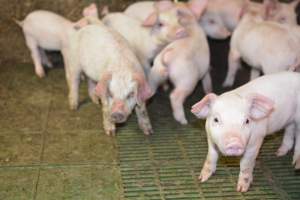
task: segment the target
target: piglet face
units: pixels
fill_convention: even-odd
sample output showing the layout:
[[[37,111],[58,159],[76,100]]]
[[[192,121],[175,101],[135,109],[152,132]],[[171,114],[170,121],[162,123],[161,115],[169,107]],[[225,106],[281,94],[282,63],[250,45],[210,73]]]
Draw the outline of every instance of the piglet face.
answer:
[[[287,4],[288,3],[280,3],[282,4],[276,3],[278,4],[275,8],[277,9],[273,9],[270,13],[267,19],[278,22],[282,24],[286,24],[297,25],[297,16],[295,12],[295,11],[296,3],[300,3],[298,2],[300,1],[295,1],[295,2]]]
[[[245,150],[248,139],[249,141],[251,126],[251,120],[248,114],[248,107],[246,101],[237,96],[234,96],[229,99],[229,98],[220,97],[212,106],[211,113],[207,119],[206,123],[206,127],[207,131],[211,136],[214,142],[218,147],[222,154],[229,156],[239,156],[243,154]]]
[[[226,93],[219,97],[215,95],[211,94],[207,96],[200,102],[193,106],[192,111],[198,118],[207,118],[206,123],[206,130],[213,143],[217,146],[221,153],[227,156],[241,156],[245,151],[250,138],[252,134],[255,134],[257,127],[257,123],[266,118],[271,114],[273,107],[273,102],[264,96],[255,94],[246,98],[232,93]]]
[[[186,37],[188,36],[186,28],[180,23],[180,17],[175,6],[173,2],[167,1],[162,1],[155,4],[156,10],[148,16],[146,20],[143,22],[143,26],[151,28],[152,32],[152,34],[156,36],[160,41],[169,42]]]
[[[145,102],[152,94],[151,90],[143,76],[139,75],[128,76],[128,75],[123,74],[121,75],[110,75],[105,81],[105,76],[97,85],[96,90],[96,94],[101,98],[102,102],[105,102],[105,105],[109,111],[110,115],[111,121],[115,123],[124,123],[132,112],[136,105]]]

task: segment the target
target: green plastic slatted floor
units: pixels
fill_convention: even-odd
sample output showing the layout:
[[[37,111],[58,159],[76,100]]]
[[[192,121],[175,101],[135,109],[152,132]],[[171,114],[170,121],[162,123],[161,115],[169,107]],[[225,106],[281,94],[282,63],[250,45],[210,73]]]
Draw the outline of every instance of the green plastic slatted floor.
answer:
[[[235,191],[239,170],[239,159],[222,157],[219,161],[216,174],[210,178],[208,182],[202,184],[196,181],[207,153],[207,145],[203,122],[197,121],[189,114],[189,118],[192,123],[187,126],[180,126],[172,119],[170,105],[160,102],[168,102],[167,95],[161,95],[151,103],[149,108],[150,114],[155,131],[155,134],[149,137],[144,136],[138,128],[134,117],[131,118],[129,123],[120,130],[117,137],[123,189],[125,199],[132,200],[187,200],[210,199],[291,199],[300,200],[300,172],[295,172],[291,164],[292,158],[291,154],[281,158],[276,158],[275,153],[280,144],[282,138],[281,134],[267,138],[264,144],[255,168],[254,182],[249,192],[244,195]],[[195,96],[188,106],[195,101]]]

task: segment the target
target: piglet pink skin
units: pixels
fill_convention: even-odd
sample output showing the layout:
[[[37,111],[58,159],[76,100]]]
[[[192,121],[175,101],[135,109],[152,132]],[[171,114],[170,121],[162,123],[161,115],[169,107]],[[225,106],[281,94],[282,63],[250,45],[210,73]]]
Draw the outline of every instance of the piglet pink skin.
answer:
[[[145,104],[146,100],[150,98],[152,94],[141,65],[138,59],[130,47],[128,43],[119,33],[104,25],[101,21],[94,17],[82,19],[90,26],[77,27],[80,28],[70,37],[70,45],[67,52],[66,76],[69,88],[69,100],[70,108],[74,110],[78,109],[79,99],[78,91],[80,82],[80,75],[83,71],[89,79],[89,94],[93,101],[99,98],[101,99],[103,114],[103,123],[106,135],[114,135],[116,131],[116,123],[121,123],[125,122],[134,109],[137,115],[139,126],[147,136],[153,132],[151,124],[147,112]]]
[[[23,30],[27,46],[30,50],[32,59],[34,63],[35,71],[36,75],[41,78],[45,76],[45,72],[42,63],[48,67],[52,67],[52,63],[48,59],[46,54],[44,50],[50,50],[61,51],[64,58],[64,62],[66,62],[65,57],[65,52],[68,47],[69,43],[68,43],[70,35],[74,32],[74,23],[63,17],[55,13],[43,10],[39,10],[29,13],[23,21],[16,21],[20,26]],[[97,15],[97,9],[94,3],[88,7],[84,9],[83,14],[85,16]]]
[[[150,70],[150,61],[154,59],[157,54],[168,44],[173,41],[177,39],[183,38],[187,36],[187,32],[185,28],[175,19],[168,16],[174,14],[174,10],[175,4],[169,1],[162,1],[155,3],[154,2],[155,10],[148,15],[146,19],[142,22],[138,20],[128,16],[123,13],[110,13],[106,15],[103,19],[103,21],[107,26],[112,28],[122,35],[129,43],[135,53],[139,59],[146,73]],[[161,11],[168,8],[172,9],[169,11],[163,12]],[[158,24],[162,24],[159,27]]]
[[[226,78],[223,84],[224,87],[229,87],[233,85],[236,72],[241,67],[240,60],[242,59],[252,67],[250,80],[252,80],[258,77],[262,71],[265,74],[276,73],[276,72],[288,70],[295,71],[300,64],[300,28],[296,26],[268,21],[263,20],[268,17],[268,7],[265,7],[265,14],[251,11],[246,11],[241,21],[232,36],[230,44],[229,62],[229,66]],[[269,37],[265,37],[267,33]]]
[[[174,117],[179,123],[184,124],[188,123],[185,116],[183,105],[186,99],[193,91],[199,80],[202,80],[203,87],[205,92],[208,93],[212,91],[212,86],[209,71],[210,67],[209,62],[209,50],[207,40],[204,32],[198,25],[196,16],[200,17],[206,5],[207,1],[203,1],[199,0],[200,4],[188,4],[178,9],[182,16],[180,20],[184,23],[188,33],[188,37],[177,40],[168,45],[154,60],[154,65],[151,69],[149,77],[149,81],[151,86],[154,91],[168,79],[173,83],[174,89],[171,94],[170,97]],[[190,8],[197,8],[195,12]]]
[[[247,192],[253,179],[253,170],[255,165],[255,161],[265,136],[273,133],[285,128],[284,138],[280,149],[284,149],[284,154],[291,150],[294,144],[295,137],[295,147],[293,159],[293,163],[296,169],[299,169],[300,157],[300,137],[299,133],[300,117],[300,74],[293,72],[279,72],[279,73],[263,76],[254,80],[243,86],[231,91],[218,96],[212,93],[207,95],[199,102],[192,107],[192,112],[199,118],[206,119],[206,128],[208,144],[208,153],[199,178],[203,183],[215,172],[219,151],[226,156],[242,156],[240,163],[240,173],[236,191],[243,192]]]
[[[200,20],[200,24],[204,29],[207,35],[215,39],[224,39],[230,35],[235,29],[240,21],[241,17],[243,13],[243,8],[246,0],[210,0],[206,11],[203,16]],[[267,6],[269,14],[267,19],[271,21],[278,22],[284,24],[297,25],[297,16],[295,10],[296,5],[299,3],[299,0],[293,1],[290,3],[281,3],[277,0],[264,0],[264,3],[258,3],[253,1],[249,2],[251,9],[260,12],[264,12],[264,6]]]

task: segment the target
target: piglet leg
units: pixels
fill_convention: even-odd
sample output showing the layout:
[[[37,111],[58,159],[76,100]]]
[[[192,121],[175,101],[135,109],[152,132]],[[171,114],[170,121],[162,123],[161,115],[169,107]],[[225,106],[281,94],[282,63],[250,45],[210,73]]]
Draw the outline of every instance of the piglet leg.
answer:
[[[203,77],[202,82],[203,89],[206,95],[207,94],[208,94],[212,92],[212,84],[211,77],[209,72],[207,72],[207,74]]]
[[[256,158],[258,154],[263,141],[263,137],[259,137],[261,138],[255,138],[255,141],[251,142],[250,143],[247,148],[240,162],[240,171],[239,178],[237,186],[237,191],[240,192],[247,192],[253,179],[253,172],[255,165]]]
[[[237,71],[240,67],[241,63],[240,62],[240,56],[238,52],[233,50],[230,50],[229,57],[229,64],[228,69],[227,76],[223,84],[223,87],[231,87],[234,83],[235,78]]]
[[[108,136],[114,136],[116,132],[116,128],[115,123],[112,122],[111,118],[110,114],[111,115],[108,104],[107,100],[103,98],[101,98],[102,107],[103,119],[103,124],[105,132]]]
[[[99,99],[95,93],[95,90],[96,84],[93,80],[89,79],[88,82],[88,92],[91,99],[93,103],[98,104],[99,104]]]
[[[48,67],[48,68],[52,68],[53,66],[48,57],[46,54],[45,50],[44,50],[40,48],[39,47],[39,51],[41,58],[42,64]]]
[[[36,40],[29,36],[25,35],[26,43],[31,52],[31,56],[33,60],[35,68],[35,72],[37,76],[41,78],[45,77],[45,73],[44,69],[42,65],[41,58],[38,45]]]
[[[293,164],[295,165],[295,169],[299,170],[300,168],[300,128],[298,127],[297,128],[296,135],[295,150],[294,148]]]
[[[210,137],[208,135],[208,153],[204,164],[200,174],[198,178],[201,182],[204,182],[208,180],[213,173],[215,173],[218,159],[218,153],[213,144]]]
[[[173,113],[173,115],[176,120],[177,121],[184,125],[188,123],[184,112],[184,108],[183,105],[186,98],[190,95],[194,88],[195,87],[188,88],[190,87],[176,87],[172,92],[170,95],[170,99],[172,107]]]
[[[260,75],[260,71],[257,69],[253,68],[251,69],[250,80],[253,80],[259,77]]]
[[[146,107],[146,104],[144,103],[140,104],[142,105],[137,105],[135,108],[136,113],[138,121],[139,126],[142,131],[143,129],[143,131],[145,135],[149,135],[153,133],[152,125],[151,124]]]
[[[278,157],[286,155],[288,152],[288,151],[292,149],[294,142],[294,137],[296,125],[297,124],[293,123],[286,127],[284,134],[283,141],[280,147],[277,151],[276,154]]]

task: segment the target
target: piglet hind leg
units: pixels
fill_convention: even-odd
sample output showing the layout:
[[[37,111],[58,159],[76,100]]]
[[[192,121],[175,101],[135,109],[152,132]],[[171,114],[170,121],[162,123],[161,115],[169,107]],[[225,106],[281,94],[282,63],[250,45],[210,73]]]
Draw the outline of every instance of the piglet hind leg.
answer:
[[[149,118],[148,113],[146,107],[146,103],[142,103],[141,105],[137,105],[135,108],[135,110],[137,117],[138,123],[140,128],[144,133],[145,135],[149,135],[153,133],[153,131],[150,119]]]
[[[49,68],[53,68],[53,66],[48,57],[46,54],[45,50],[40,48],[39,47],[39,51],[41,58],[42,64]]]
[[[240,67],[241,65],[240,60],[240,56],[238,52],[234,50],[230,50],[229,57],[229,63],[227,75],[225,80],[223,84],[223,87],[230,87],[234,84],[235,78],[237,71]]]
[[[89,96],[93,103],[98,104],[99,104],[99,99],[97,95],[95,93],[96,82],[92,81],[94,80],[89,79],[88,82],[88,90]]]
[[[246,147],[246,150],[240,162],[240,170],[238,182],[237,187],[237,191],[240,192],[247,192],[253,180],[253,171],[255,166],[255,162],[261,146],[263,141],[263,137],[259,137],[261,138],[256,138],[255,141],[251,142],[250,141],[250,146]]]
[[[207,94],[211,93],[213,89],[212,88],[212,84],[211,77],[209,72],[207,72],[207,74],[203,77],[202,82],[203,89],[206,94]]]
[[[184,108],[184,103],[186,98],[190,95],[194,88],[195,87],[179,87],[175,86],[175,89],[171,92],[170,97],[171,104],[173,112],[173,115],[176,121],[177,121],[183,125],[189,124],[188,123],[188,122],[185,115]]]
[[[285,130],[283,139],[282,143],[280,147],[277,151],[276,154],[278,157],[286,155],[293,147],[295,135],[296,128],[296,124],[295,123],[291,123],[293,124],[288,125]]]
[[[26,43],[28,47],[30,50],[32,59],[33,59],[35,70],[36,75],[41,78],[45,77],[45,73],[44,69],[42,65],[42,62],[40,53],[37,41],[33,38],[29,36],[25,35]]]
[[[210,137],[208,137],[208,153],[204,164],[200,174],[198,178],[201,182],[205,182],[206,181],[215,173],[218,159],[218,153],[213,144],[211,141]]]

